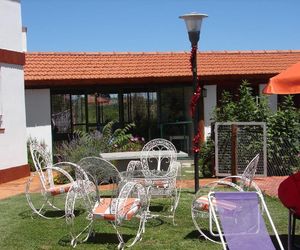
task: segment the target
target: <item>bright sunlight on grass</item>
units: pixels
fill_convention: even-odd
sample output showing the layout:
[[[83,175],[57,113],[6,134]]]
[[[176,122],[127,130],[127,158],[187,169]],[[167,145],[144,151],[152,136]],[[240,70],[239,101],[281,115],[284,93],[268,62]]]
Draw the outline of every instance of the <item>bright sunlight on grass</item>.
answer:
[[[1,213],[0,222],[0,249],[71,249],[70,244],[70,238],[68,234],[68,230],[64,219],[56,219],[48,220],[37,217],[31,217],[31,211],[27,203],[24,195],[21,195],[0,201],[0,209]],[[180,202],[177,210],[176,217],[177,226],[173,226],[171,219],[166,218],[152,219],[147,222],[146,227],[146,231],[142,240],[135,245],[132,249],[222,249],[221,245],[214,244],[200,238],[194,226],[191,217],[190,206],[194,195],[191,190],[182,190]],[[100,222],[95,224],[96,235],[84,243],[77,245],[76,249],[116,249],[118,244],[118,240],[114,230],[110,224],[106,222]],[[267,204],[284,245],[286,246],[288,215],[288,211],[281,204],[278,199],[265,197]],[[123,238],[128,239],[134,236],[134,232],[129,229],[128,234]]]

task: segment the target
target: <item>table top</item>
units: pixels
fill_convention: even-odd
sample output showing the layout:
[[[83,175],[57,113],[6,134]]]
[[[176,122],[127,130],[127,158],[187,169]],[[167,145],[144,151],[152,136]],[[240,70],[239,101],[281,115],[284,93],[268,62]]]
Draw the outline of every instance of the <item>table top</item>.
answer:
[[[121,152],[105,153],[100,153],[100,157],[101,157],[106,160],[110,161],[111,160],[129,160],[140,159],[141,151],[129,151],[125,152]],[[154,157],[159,155],[159,153],[162,154],[168,154],[168,151],[150,151],[149,154],[154,156]],[[187,158],[188,156],[188,154],[182,151],[176,152],[177,158]]]

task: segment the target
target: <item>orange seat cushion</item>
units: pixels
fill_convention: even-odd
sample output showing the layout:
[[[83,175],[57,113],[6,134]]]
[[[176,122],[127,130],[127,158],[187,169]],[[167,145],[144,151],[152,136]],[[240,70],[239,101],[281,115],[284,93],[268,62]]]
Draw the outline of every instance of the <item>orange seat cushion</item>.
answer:
[[[55,196],[60,194],[67,193],[71,187],[71,186],[70,182],[69,184],[62,185],[53,187],[48,189],[47,191],[51,196]]]
[[[144,186],[148,186],[151,185],[153,187],[158,188],[162,188],[166,189],[170,187],[170,180],[166,179],[164,181],[163,177],[162,179],[155,180],[155,179],[148,178],[150,179],[145,178],[147,179],[135,179],[134,181],[138,183],[139,183]]]
[[[155,182],[153,183],[155,187],[160,188],[169,188],[169,181],[165,180],[155,180],[157,181],[153,181]]]
[[[93,218],[96,219],[102,219],[106,220],[113,221],[117,218],[115,217],[116,211],[116,207],[118,199],[119,201],[119,209],[121,210],[118,214],[123,218],[126,220],[130,220],[137,212],[141,206],[140,201],[139,199],[135,198],[122,199],[112,198],[104,198],[97,202],[93,210]]]
[[[209,202],[208,197],[209,196],[205,195],[200,197],[195,201],[194,206],[194,208],[199,210],[202,211],[206,211],[206,213],[209,209]],[[230,202],[226,201],[227,202],[221,201],[219,201],[213,198],[212,201],[213,205],[218,209],[221,209],[232,210],[236,209],[236,205]]]

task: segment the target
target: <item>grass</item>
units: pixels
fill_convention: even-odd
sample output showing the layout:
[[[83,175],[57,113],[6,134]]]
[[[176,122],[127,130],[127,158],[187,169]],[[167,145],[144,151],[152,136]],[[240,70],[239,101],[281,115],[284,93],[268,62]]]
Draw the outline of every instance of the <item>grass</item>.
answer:
[[[187,165],[183,166],[182,164],[181,173],[181,179],[186,180],[193,180],[194,178],[194,164],[192,164],[194,163],[190,164],[190,166],[185,166]],[[199,177],[202,178],[210,178],[208,177],[203,176],[202,171],[202,166],[200,162],[199,169]]]
[[[65,223],[65,219],[56,219],[48,220],[37,217],[31,217],[31,211],[23,194],[0,201],[0,209],[1,213],[0,222],[0,249],[4,250],[21,249],[71,249],[69,244],[70,238],[68,234],[68,230]],[[191,219],[190,206],[193,196],[192,190],[184,189],[182,193],[178,209],[176,215],[177,226],[173,226],[171,219],[165,218],[151,219],[146,225],[146,231],[142,240],[135,245],[132,249],[217,249],[222,249],[220,245],[214,244],[199,238],[199,234],[196,230]],[[85,243],[77,245],[76,249],[116,249],[118,242],[115,232],[110,224],[105,222],[96,223],[96,236]],[[284,243],[286,246],[287,232],[288,212],[276,198],[265,197],[269,209],[275,224]],[[130,238],[134,235],[130,228],[125,238]]]

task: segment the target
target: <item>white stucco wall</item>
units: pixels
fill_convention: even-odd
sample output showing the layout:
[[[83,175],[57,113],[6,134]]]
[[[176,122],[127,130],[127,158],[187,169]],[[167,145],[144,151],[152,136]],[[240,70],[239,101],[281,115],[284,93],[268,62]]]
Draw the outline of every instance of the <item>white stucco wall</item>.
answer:
[[[1,127],[5,130],[0,133],[0,170],[27,164],[26,133],[25,105],[24,92],[24,75],[22,66],[0,63],[0,97],[1,107],[3,114],[3,123]],[[16,0],[0,0],[0,49],[11,50],[21,52],[22,50],[22,36],[21,11],[20,2]]]
[[[36,138],[38,141],[46,143],[48,147],[48,150],[52,152],[52,145],[51,122],[51,118],[50,95],[50,89],[25,89],[26,111],[26,119],[27,133],[27,137]]]
[[[24,80],[23,67],[19,66],[4,64],[0,64],[0,74],[1,94],[3,114],[3,122],[2,127],[6,130],[0,134],[0,169],[24,165],[27,164],[26,135],[26,127],[24,91]]]
[[[212,113],[217,103],[217,90],[216,85],[205,85],[204,88],[205,88],[207,92],[207,96],[204,99],[204,112],[205,130],[205,138],[207,138],[211,133],[211,123]]]
[[[22,27],[22,51],[26,52],[27,50],[27,29],[26,27]]]
[[[21,14],[21,10],[20,1],[16,0],[1,0],[0,3],[0,48],[3,49],[18,51],[22,51],[22,31]]]
[[[268,96],[268,101],[270,109],[274,112],[278,111],[277,110],[277,95],[273,94],[275,95],[268,95],[267,98]],[[259,87],[259,92],[261,96],[262,94],[262,92],[264,88],[267,85],[265,84],[260,84]]]

